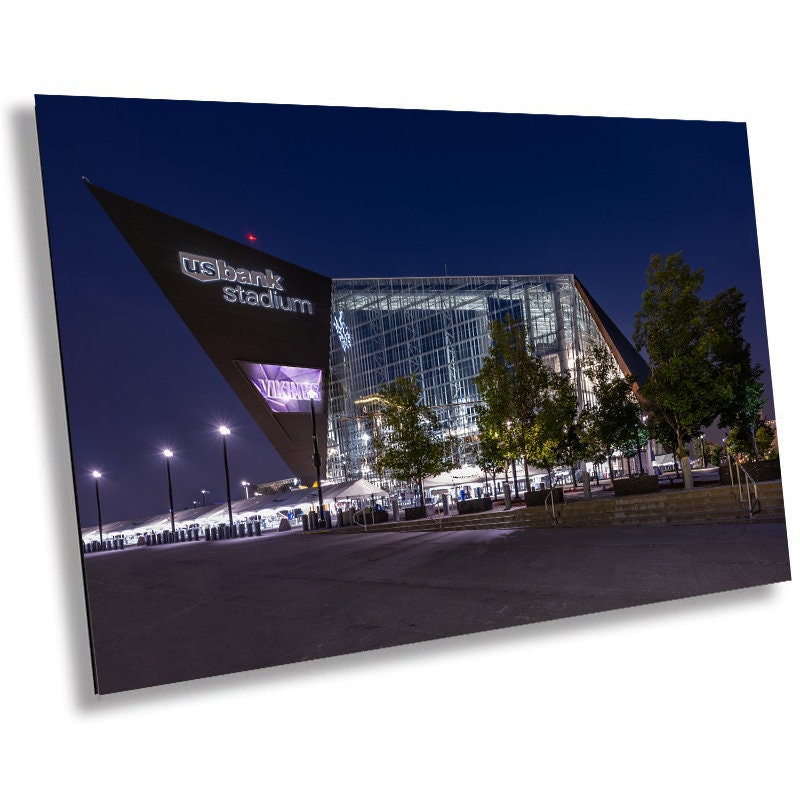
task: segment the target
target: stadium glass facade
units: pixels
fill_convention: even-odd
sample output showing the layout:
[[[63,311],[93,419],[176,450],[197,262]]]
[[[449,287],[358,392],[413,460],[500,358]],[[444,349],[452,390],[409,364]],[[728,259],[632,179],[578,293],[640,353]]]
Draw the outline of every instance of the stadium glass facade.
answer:
[[[533,348],[553,370],[571,375],[581,407],[592,402],[592,387],[581,374],[579,359],[591,345],[605,343],[613,352],[622,372],[629,372],[607,329],[613,326],[572,274],[549,275],[343,279],[333,279],[331,357],[328,401],[328,445],[327,476],[329,480],[350,480],[356,477],[375,479],[372,422],[373,398],[381,386],[408,374],[418,376],[424,403],[434,409],[444,429],[454,438],[454,464],[469,464],[469,442],[476,437],[479,396],[474,381],[490,348],[489,325],[492,320],[516,319],[525,322]]]

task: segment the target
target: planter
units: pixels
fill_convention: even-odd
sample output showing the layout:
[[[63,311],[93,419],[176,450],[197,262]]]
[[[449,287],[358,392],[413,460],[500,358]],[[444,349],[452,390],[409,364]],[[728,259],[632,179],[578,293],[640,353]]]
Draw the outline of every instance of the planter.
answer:
[[[426,508],[418,506],[412,506],[404,509],[404,520],[411,520],[422,519],[426,517]]]
[[[549,489],[524,492],[525,503],[527,507],[538,506],[544,506],[547,498],[550,494]],[[554,502],[560,504],[564,503],[563,487],[555,487],[552,491]]]
[[[619,497],[623,496],[645,494],[659,491],[659,476],[651,475],[637,477],[619,478],[614,480],[613,484],[615,496]]]
[[[491,497],[477,498],[457,502],[457,508],[459,515],[489,511],[492,509],[492,500]]]

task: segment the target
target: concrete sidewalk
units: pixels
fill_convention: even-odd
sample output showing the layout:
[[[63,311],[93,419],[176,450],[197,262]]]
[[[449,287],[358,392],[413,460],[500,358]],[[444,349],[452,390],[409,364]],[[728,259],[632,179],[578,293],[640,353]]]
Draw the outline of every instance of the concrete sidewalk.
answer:
[[[93,638],[101,694],[432,639],[689,596],[790,580],[785,524],[732,525],[596,529],[526,529],[314,535],[274,534],[267,537],[172,545],[115,553],[97,553],[85,557]]]

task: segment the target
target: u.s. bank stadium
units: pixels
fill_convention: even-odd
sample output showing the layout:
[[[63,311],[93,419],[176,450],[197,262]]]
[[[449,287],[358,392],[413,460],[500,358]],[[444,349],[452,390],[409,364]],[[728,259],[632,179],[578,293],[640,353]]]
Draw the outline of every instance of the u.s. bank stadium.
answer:
[[[449,488],[479,490],[486,478],[470,462],[470,442],[476,437],[479,400],[475,380],[488,353],[490,322],[511,317],[524,323],[536,353],[556,372],[571,375],[580,407],[592,402],[592,387],[580,370],[581,357],[595,343],[608,347],[622,373],[642,383],[648,375],[648,365],[574,274],[548,274],[338,279],[324,276],[87,183],[88,187],[269,440],[299,484],[311,486],[317,478],[310,452],[309,418],[313,406],[319,431],[320,475],[326,486],[347,486],[361,480],[383,492],[391,492],[374,469],[372,400],[382,386],[406,375],[416,375],[424,403],[434,410],[453,444],[456,470],[443,478]]]

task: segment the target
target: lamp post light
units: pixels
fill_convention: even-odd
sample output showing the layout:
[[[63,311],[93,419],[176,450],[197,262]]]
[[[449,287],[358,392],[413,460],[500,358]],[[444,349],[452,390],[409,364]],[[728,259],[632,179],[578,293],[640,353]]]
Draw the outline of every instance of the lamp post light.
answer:
[[[312,434],[314,450],[313,457],[313,461],[316,470],[319,510],[319,518],[323,527],[325,522],[323,507],[323,499],[321,485],[321,459],[319,451],[314,401],[320,398],[316,391],[312,390],[308,394],[310,402],[312,423]]]
[[[227,450],[227,437],[231,432],[229,428],[223,425],[219,427],[218,431],[222,437],[223,447],[223,454],[225,475],[227,504],[229,515],[229,524],[232,533],[233,530],[233,523],[230,486],[229,469]]]
[[[203,506],[207,505],[208,499],[207,501],[207,496],[210,492],[207,490],[201,490],[201,494],[203,498],[203,502],[202,503]]]
[[[91,473],[95,480],[96,498],[97,508],[98,526],[101,549],[102,547],[103,540],[102,531],[102,523],[100,499],[99,488],[99,480],[102,476],[100,472],[95,470]]]
[[[242,483],[240,484],[244,487],[245,495],[245,499],[249,499],[249,487],[250,485],[248,481],[244,480],[240,482]]]
[[[164,449],[163,454],[166,460],[166,464],[168,483],[169,502],[172,538],[175,539],[175,527],[174,510],[173,495],[171,473],[170,460],[174,454],[170,449]]]

